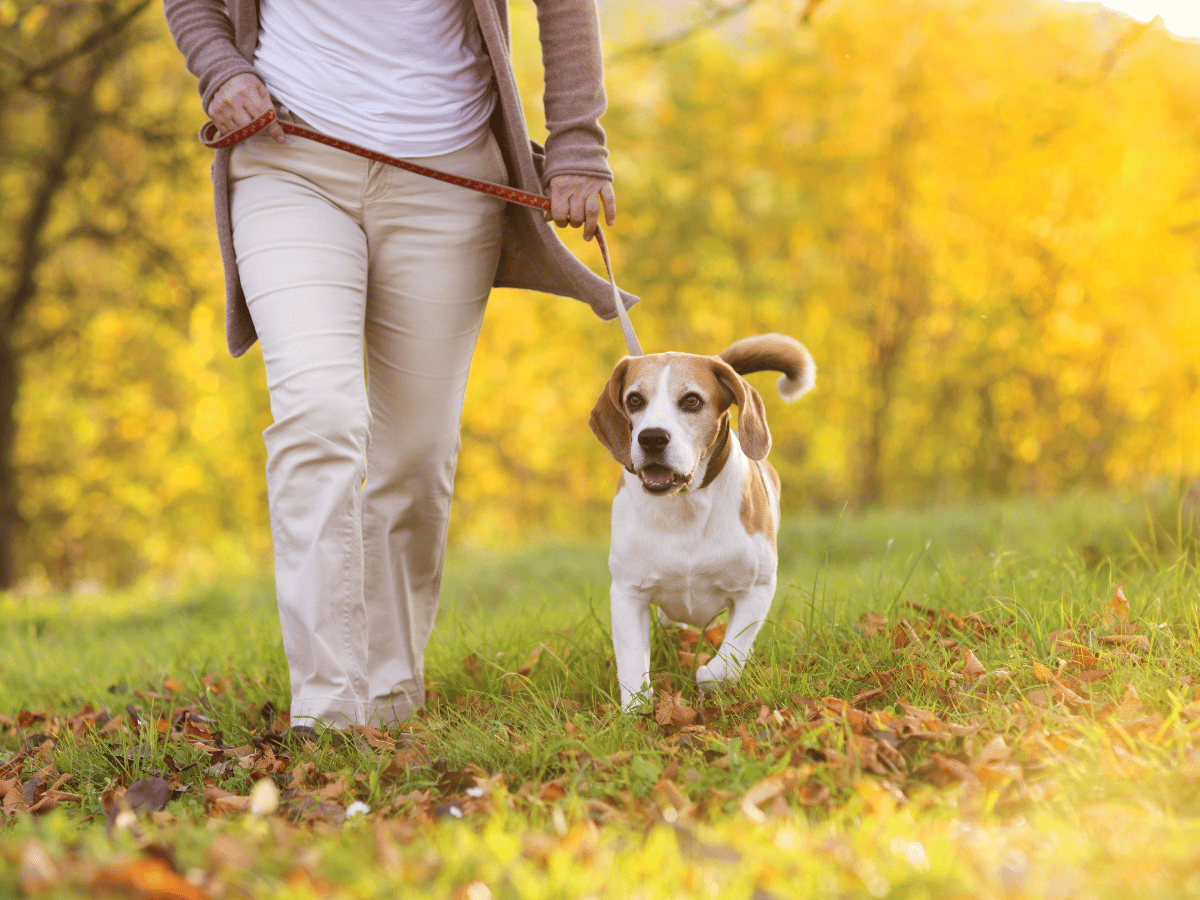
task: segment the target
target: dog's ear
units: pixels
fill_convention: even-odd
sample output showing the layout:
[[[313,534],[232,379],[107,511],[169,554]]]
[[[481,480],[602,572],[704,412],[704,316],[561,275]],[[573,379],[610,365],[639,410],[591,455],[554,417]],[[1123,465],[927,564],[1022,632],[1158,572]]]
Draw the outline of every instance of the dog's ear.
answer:
[[[627,469],[632,466],[631,451],[631,422],[624,410],[621,397],[630,358],[626,357],[618,362],[608,382],[602,391],[591,413],[589,423],[591,430],[616,461]]]
[[[732,400],[739,408],[738,434],[739,442],[746,456],[754,460],[766,459],[771,446],[771,437],[767,423],[764,404],[758,392],[748,383],[727,363],[718,357],[711,357],[712,367],[717,380],[732,394]]]

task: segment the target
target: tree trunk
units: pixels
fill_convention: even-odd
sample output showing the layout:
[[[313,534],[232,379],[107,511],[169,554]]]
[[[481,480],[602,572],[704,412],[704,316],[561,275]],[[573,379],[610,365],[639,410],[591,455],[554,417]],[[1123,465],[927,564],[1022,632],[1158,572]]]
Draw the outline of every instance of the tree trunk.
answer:
[[[68,166],[79,152],[94,124],[96,85],[116,56],[101,47],[88,58],[68,97],[52,105],[53,121],[58,123],[39,169],[32,173],[35,186],[19,230],[11,285],[0,307],[0,589],[11,589],[17,577],[14,556],[14,539],[20,524],[14,453],[17,426],[16,405],[19,396],[21,375],[14,335],[37,292],[37,272],[47,255],[46,234],[56,199],[69,182]]]

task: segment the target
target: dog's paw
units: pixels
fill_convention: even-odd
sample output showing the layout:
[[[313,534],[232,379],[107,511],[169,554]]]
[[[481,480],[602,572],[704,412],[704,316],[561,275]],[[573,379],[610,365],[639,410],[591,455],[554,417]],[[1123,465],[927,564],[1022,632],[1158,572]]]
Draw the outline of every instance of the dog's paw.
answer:
[[[718,657],[712,660],[707,664],[699,666],[696,671],[696,680],[701,690],[710,690],[720,686],[727,679],[728,673],[726,662]]]

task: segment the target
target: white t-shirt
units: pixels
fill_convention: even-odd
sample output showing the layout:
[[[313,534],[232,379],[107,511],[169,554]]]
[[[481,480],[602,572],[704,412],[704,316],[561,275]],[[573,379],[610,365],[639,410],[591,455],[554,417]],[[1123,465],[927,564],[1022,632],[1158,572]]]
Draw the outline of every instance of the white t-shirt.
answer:
[[[467,147],[485,133],[495,102],[492,68],[470,0],[260,0],[260,36],[254,64],[272,95],[319,131],[386,154],[401,157],[427,157]]]

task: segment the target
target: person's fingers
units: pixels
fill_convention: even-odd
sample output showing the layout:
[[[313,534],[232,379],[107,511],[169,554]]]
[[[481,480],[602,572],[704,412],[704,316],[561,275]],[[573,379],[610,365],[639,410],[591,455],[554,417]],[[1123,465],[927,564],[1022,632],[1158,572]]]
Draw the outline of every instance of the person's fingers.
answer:
[[[611,227],[615,224],[616,212],[616,201],[614,188],[610,182],[605,182],[600,190],[599,195],[604,207],[606,221],[607,225]]]
[[[590,240],[599,226],[602,208],[608,225],[614,224],[616,211],[615,196],[610,181],[587,176],[557,176],[551,180],[550,191],[551,209],[546,215],[547,220],[553,220],[560,227],[583,227],[585,239]]]
[[[210,105],[209,115],[224,135],[248,125],[272,107],[270,95],[262,81],[254,74],[242,73],[230,79],[218,89]],[[285,142],[287,137],[277,122],[268,127],[268,133],[278,142]]]
[[[601,203],[599,192],[588,195],[585,200],[584,211],[583,236],[585,240],[591,240],[595,233],[599,224],[599,218]]]
[[[571,193],[569,209],[570,226],[578,228],[584,224],[588,216],[587,207],[587,196],[582,189],[577,189]]]
[[[565,188],[552,185],[551,208],[551,215],[556,224],[560,227],[565,227],[570,224],[571,214],[571,192]]]
[[[258,77],[252,76],[252,105],[248,111],[251,115],[251,121],[256,119],[268,110],[273,108],[272,99],[264,83]],[[286,143],[287,137],[281,125],[277,119],[268,126],[267,133],[279,143]]]

